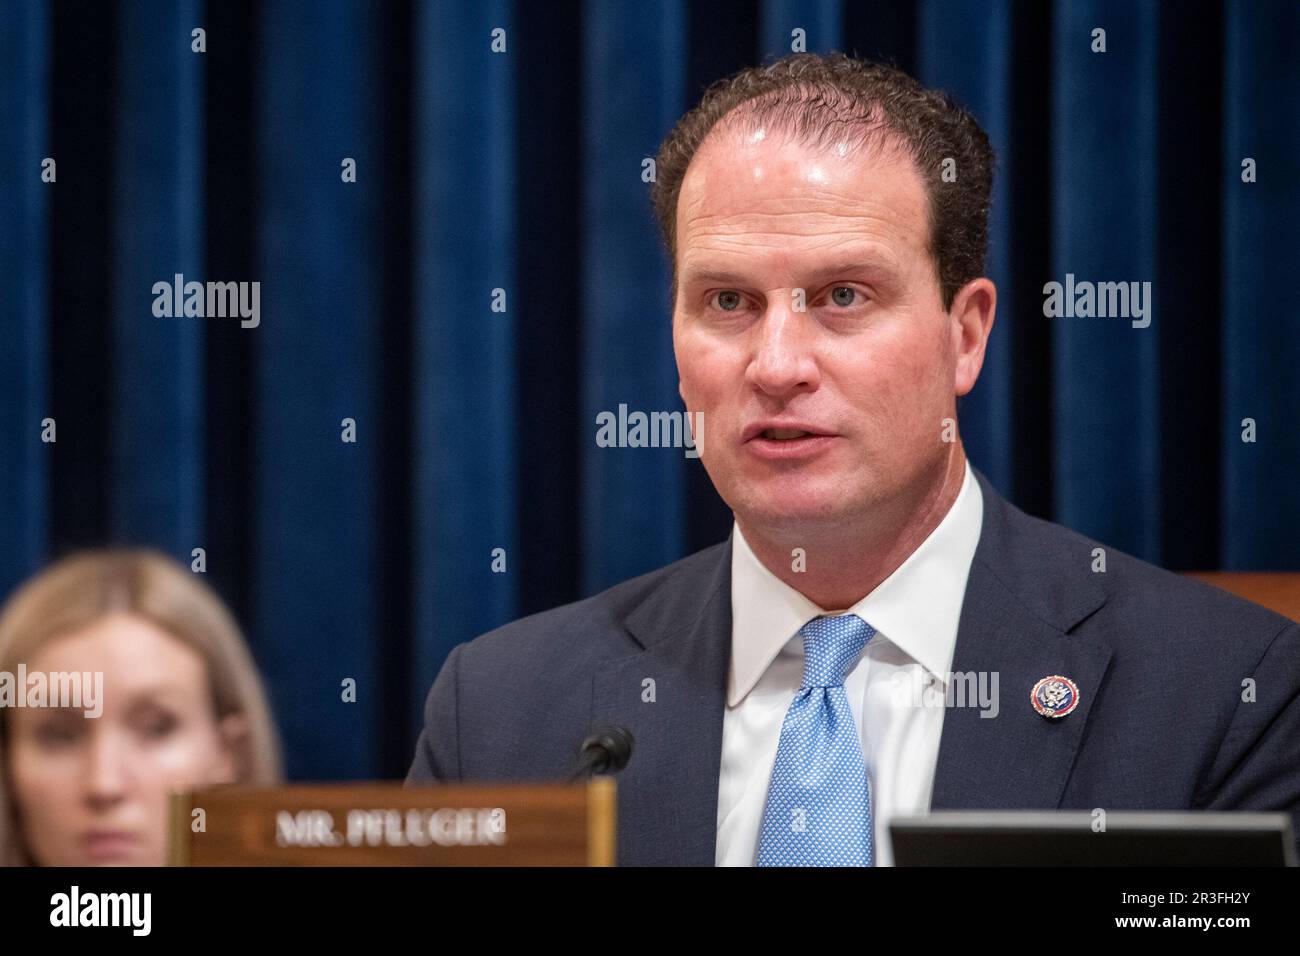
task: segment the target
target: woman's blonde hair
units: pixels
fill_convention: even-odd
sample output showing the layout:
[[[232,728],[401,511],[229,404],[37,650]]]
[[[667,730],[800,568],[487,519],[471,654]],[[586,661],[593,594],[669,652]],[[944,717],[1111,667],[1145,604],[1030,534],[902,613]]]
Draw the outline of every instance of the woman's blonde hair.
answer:
[[[65,557],[26,582],[9,598],[0,614],[0,671],[14,672],[18,663],[27,661],[48,640],[79,629],[110,613],[131,613],[151,622],[199,653],[205,661],[216,719],[242,714],[248,730],[236,758],[240,784],[273,785],[283,781],[280,744],[262,683],[239,627],[214,590],[171,558],[147,548],[84,551]],[[4,709],[0,707],[0,865],[31,865],[22,841],[5,756]]]

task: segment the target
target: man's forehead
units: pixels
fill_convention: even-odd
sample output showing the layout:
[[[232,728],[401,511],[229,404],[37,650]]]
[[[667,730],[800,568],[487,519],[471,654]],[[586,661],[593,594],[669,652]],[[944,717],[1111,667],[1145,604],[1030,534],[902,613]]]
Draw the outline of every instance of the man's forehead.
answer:
[[[717,140],[707,140],[688,168],[678,199],[677,220],[678,246],[684,265],[693,245],[709,245],[724,250],[733,243],[795,242],[815,246],[819,240],[840,245],[852,234],[883,245],[924,248],[928,236],[924,184],[909,157],[887,147],[821,148],[780,137],[762,137],[733,133]]]
[[[756,275],[772,277],[783,274],[795,282],[823,280],[853,274],[883,278],[900,275],[906,271],[906,266],[893,251],[883,246],[860,244],[854,247],[821,247],[807,250],[774,247],[756,250],[751,246],[742,254],[730,255],[709,250],[687,256],[683,261],[680,277],[681,286],[691,286],[699,283],[746,284]]]

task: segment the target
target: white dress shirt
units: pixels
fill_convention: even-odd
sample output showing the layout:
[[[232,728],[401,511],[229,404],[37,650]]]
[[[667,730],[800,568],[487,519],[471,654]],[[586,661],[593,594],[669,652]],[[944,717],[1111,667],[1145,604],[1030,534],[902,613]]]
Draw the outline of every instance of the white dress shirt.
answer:
[[[968,573],[981,532],[983,497],[967,463],[963,484],[950,510],[926,539],[886,580],[846,611],[825,611],[764,567],[745,540],[738,525],[733,525],[731,574],[732,646],[722,744],[716,851],[716,865],[755,865],[758,838],[785,714],[802,683],[804,653],[799,628],[821,614],[855,613],[877,630],[846,678],[844,688],[859,732],[871,793],[875,865],[893,865],[887,823],[893,815],[928,813],[945,707],[914,705],[917,698],[933,702],[947,687]]]

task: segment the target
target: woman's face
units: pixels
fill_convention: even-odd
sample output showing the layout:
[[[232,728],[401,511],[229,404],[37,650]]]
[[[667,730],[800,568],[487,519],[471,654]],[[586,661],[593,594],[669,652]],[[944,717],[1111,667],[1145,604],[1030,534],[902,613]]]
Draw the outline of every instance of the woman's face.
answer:
[[[27,663],[27,672],[103,672],[101,716],[86,717],[82,708],[15,708],[8,711],[10,770],[19,822],[28,849],[38,865],[164,865],[169,791],[235,780],[231,733],[233,722],[224,726],[215,719],[204,660],[198,652],[141,617],[113,613],[79,630],[48,640]]]

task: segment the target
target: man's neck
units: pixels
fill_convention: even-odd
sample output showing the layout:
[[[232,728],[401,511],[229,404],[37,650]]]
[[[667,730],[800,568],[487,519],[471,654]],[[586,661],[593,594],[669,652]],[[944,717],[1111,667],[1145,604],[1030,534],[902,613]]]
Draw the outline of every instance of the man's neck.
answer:
[[[736,516],[738,525],[753,553],[769,571],[823,609],[837,610],[850,608],[884,581],[919,547],[944,518],[956,500],[965,478],[966,461],[961,444],[956,442],[944,469],[893,506],[882,506],[860,520],[813,531],[757,527]],[[805,556],[802,570],[795,570],[794,548],[801,548]]]

